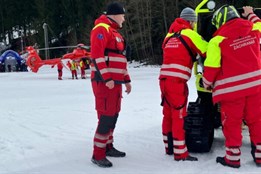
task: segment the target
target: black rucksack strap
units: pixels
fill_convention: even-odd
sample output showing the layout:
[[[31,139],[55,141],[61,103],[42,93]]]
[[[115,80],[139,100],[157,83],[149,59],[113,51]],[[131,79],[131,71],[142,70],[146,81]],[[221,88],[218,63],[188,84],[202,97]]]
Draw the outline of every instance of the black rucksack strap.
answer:
[[[165,43],[165,46],[169,40],[173,37],[175,37],[179,38],[179,39],[185,47],[189,53],[191,58],[193,62],[197,61],[197,60],[193,53],[192,52],[192,51],[186,42],[181,35],[180,32],[176,32],[178,33],[175,33],[170,37],[168,39]]]
[[[108,56],[109,51],[110,52],[118,54],[123,54],[123,51],[121,51],[114,49],[110,49],[106,48],[104,54],[106,56]]]

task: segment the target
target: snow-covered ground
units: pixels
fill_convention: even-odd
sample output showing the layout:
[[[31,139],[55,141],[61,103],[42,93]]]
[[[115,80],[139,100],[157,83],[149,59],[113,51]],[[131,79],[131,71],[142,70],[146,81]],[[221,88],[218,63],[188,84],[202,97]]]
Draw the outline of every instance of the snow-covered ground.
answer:
[[[241,166],[240,170],[221,166],[215,162],[216,156],[224,156],[224,140],[221,129],[215,130],[215,139],[210,153],[192,154],[198,157],[199,162],[177,162],[173,160],[173,156],[168,156],[164,154],[164,145],[162,140],[161,127],[162,113],[161,115],[160,96],[158,81],[159,67],[142,67],[138,68],[130,67],[129,71],[132,78],[132,94],[123,94],[122,110],[119,117],[115,132],[115,147],[126,152],[127,156],[124,158],[109,158],[113,163],[113,168],[101,168],[91,163],[92,150],[93,144],[93,137],[97,122],[96,112],[94,108],[94,99],[89,78],[84,80],[73,80],[69,79],[71,73],[64,69],[64,80],[58,82],[56,68],[52,69],[47,66],[41,68],[37,74],[29,72],[9,73],[0,73],[0,174],[106,174],[110,173],[125,174],[174,174],[172,173],[183,174],[191,173],[200,174],[205,174],[214,173],[223,174],[228,173],[257,174],[261,173],[261,169],[256,167],[251,156],[248,132],[247,129],[243,131],[244,138],[242,147]],[[190,93],[189,100],[194,101],[197,97],[193,78],[189,81]]]

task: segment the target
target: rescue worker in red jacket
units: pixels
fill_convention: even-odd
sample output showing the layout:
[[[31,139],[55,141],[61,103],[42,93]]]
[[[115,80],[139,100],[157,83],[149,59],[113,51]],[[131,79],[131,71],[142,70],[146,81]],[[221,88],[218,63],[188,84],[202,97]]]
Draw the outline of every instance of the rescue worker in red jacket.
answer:
[[[163,110],[162,130],[163,136],[163,141],[165,145],[166,154],[173,155],[174,152],[174,160],[178,161],[182,160],[193,161],[197,161],[197,158],[189,155],[185,141],[184,118],[187,114],[186,112],[188,93],[187,81],[190,79],[193,65],[193,63],[196,59],[197,52],[204,57],[207,49],[207,43],[197,32],[193,31],[194,26],[197,21],[197,17],[195,11],[188,7],[183,9],[180,15],[171,25],[162,45],[163,53],[163,63],[160,72],[160,76],[159,76]]]
[[[51,68],[54,68],[55,65],[57,66],[58,76],[58,80],[62,80],[63,71],[61,70],[63,70],[63,66],[62,62],[61,62],[57,63],[57,64],[51,66]]]
[[[81,77],[82,79],[86,79],[86,75],[85,71],[87,62],[85,61],[88,61],[84,58],[82,58],[79,64],[81,72]]]
[[[122,89],[122,84],[125,84],[127,94],[131,93],[131,81],[127,69],[127,60],[124,54],[123,55],[126,46],[124,39],[118,31],[122,26],[122,24],[125,20],[125,10],[121,3],[113,2],[107,6],[106,15],[101,15],[95,22],[95,26],[92,30],[91,35],[91,58],[92,62],[91,67],[91,77],[93,92],[95,97],[96,107],[98,118],[98,123],[94,138],[94,145],[92,161],[95,164],[101,167],[111,167],[112,163],[105,156],[118,157],[123,157],[127,154],[116,149],[113,147],[113,133],[121,107]]]
[[[223,129],[223,133],[225,137],[225,141],[226,153],[224,157],[217,157],[216,162],[228,167],[239,168],[240,166],[240,157],[241,153],[240,148],[242,144],[241,125],[243,119],[249,128],[250,137],[252,150],[251,153],[257,166],[261,166],[261,135],[260,131],[261,125],[261,78],[260,41],[261,21],[253,12],[252,7],[247,6],[243,8],[244,12],[242,15],[249,20],[242,19],[235,8],[232,6],[224,5],[215,12],[212,19],[212,23],[217,27],[217,31],[214,33],[214,37],[210,40],[207,51],[207,57],[204,63],[203,84],[206,89],[213,89],[212,94],[214,103],[220,103],[221,109],[221,116]]]
[[[71,61],[69,66],[71,71],[72,77],[73,80],[75,78],[78,79],[77,75],[77,71],[78,67],[77,62],[74,60]]]

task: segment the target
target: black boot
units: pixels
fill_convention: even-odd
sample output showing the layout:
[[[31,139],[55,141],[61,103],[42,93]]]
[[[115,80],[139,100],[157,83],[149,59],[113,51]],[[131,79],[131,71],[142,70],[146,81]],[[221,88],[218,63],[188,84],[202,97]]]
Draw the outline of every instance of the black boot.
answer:
[[[167,138],[168,148],[166,148],[166,154],[171,155],[173,155],[173,139],[172,134],[170,131],[167,135]]]
[[[106,150],[106,156],[115,157],[125,157],[126,155],[126,153],[124,152],[122,152],[118,150],[113,147],[111,148]]]
[[[261,163],[257,163],[256,160],[255,155],[256,147],[252,142],[251,144],[251,154],[254,160],[254,161],[258,167],[261,167]]]
[[[261,163],[256,163],[257,168],[258,167],[261,167]]]
[[[106,157],[100,160],[96,160],[93,156],[91,160],[94,164],[95,164],[99,166],[100,167],[109,168],[107,167],[112,167],[113,165]]]
[[[253,142],[252,144],[251,142],[251,154],[255,162],[255,153],[256,147]]]
[[[188,155],[190,156],[185,157],[187,158],[173,159],[176,161],[197,161],[199,160],[195,157]]]
[[[234,164],[230,164],[226,162],[224,157],[217,157],[216,160],[216,162],[222,164],[224,166],[226,166],[234,168],[239,168],[240,166],[241,165]]]

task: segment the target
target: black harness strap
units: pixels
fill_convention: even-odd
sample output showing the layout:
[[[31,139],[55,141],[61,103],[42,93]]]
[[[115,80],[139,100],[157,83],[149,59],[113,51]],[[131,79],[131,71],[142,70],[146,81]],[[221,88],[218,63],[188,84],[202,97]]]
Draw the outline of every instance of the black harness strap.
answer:
[[[197,61],[196,57],[195,57],[190,48],[186,42],[181,35],[179,31],[178,33],[173,33],[175,34],[168,38],[169,39],[165,42],[165,46],[169,40],[173,37],[179,38],[179,39],[185,47],[189,53],[193,62]]]
[[[104,55],[107,56],[108,56],[107,61],[106,59],[106,64],[108,67],[109,63],[109,58],[108,54],[110,52],[118,54],[122,54],[123,56],[123,51],[115,50],[117,49],[113,50],[115,49],[110,49],[106,48],[104,52]]]
[[[111,52],[118,54],[120,54],[125,55],[123,54],[124,52],[125,51],[120,51],[115,49],[114,51],[114,49],[110,49],[106,48],[104,54],[106,56],[108,56],[108,53]]]

